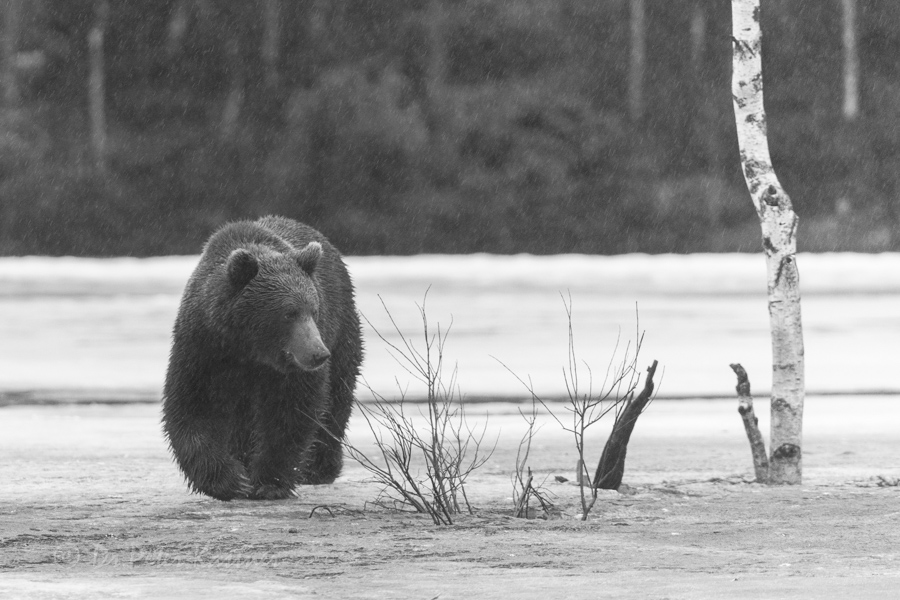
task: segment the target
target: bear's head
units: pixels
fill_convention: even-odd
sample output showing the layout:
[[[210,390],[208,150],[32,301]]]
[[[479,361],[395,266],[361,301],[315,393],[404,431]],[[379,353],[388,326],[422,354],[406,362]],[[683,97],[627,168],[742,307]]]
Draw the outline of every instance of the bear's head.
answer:
[[[253,359],[285,373],[295,370],[313,371],[322,367],[330,357],[330,352],[323,341],[318,325],[321,299],[315,276],[323,251],[319,242],[310,242],[306,247],[279,252],[269,249],[234,249],[225,261],[225,270],[233,301],[228,310],[231,331],[249,351]]]

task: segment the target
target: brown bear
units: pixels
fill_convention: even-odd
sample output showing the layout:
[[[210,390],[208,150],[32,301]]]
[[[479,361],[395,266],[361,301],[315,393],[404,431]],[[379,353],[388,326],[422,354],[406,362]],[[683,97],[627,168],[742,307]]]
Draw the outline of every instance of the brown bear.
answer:
[[[234,222],[219,229],[206,243],[200,261],[187,284],[174,327],[173,341],[163,395],[162,426],[175,458],[192,490],[224,501],[235,498],[280,499],[291,497],[297,484],[331,483],[342,469],[342,440],[352,408],[356,380],[362,359],[362,340],[351,279],[339,252],[317,231],[292,219],[267,217],[254,221]]]

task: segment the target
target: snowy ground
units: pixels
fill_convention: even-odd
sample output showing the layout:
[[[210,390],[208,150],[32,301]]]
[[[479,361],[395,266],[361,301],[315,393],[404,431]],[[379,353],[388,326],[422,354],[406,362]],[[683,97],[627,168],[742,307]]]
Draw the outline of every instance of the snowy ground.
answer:
[[[633,347],[637,327],[646,332],[639,362],[641,369],[657,358],[663,370],[661,394],[679,396],[732,396],[734,381],[729,362],[741,362],[749,371],[755,395],[765,395],[770,385],[770,356],[764,258],[760,255],[490,256],[349,257],[347,261],[357,287],[358,306],[365,317],[389,339],[396,341],[381,299],[406,335],[421,346],[422,333],[417,306],[425,299],[432,330],[452,324],[445,350],[445,362],[458,363],[460,389],[469,397],[522,397],[524,389],[504,365],[524,379],[529,377],[541,395],[560,396],[565,393],[561,367],[566,364],[567,322],[561,295],[571,296],[577,357],[590,363],[597,388],[619,339],[619,359],[630,341]],[[35,391],[48,395],[76,393],[121,398],[158,396],[165,374],[170,332],[183,286],[198,259],[194,256],[141,259],[0,258],[0,393]],[[807,389],[812,393],[900,391],[893,367],[900,344],[900,255],[825,254],[800,256],[807,367]],[[396,376],[412,396],[420,394],[367,324],[364,378],[373,389],[388,396],[397,391]]]
[[[630,443],[622,492],[603,491],[587,522],[581,522],[577,486],[555,480],[555,475],[571,478],[576,460],[572,439],[543,413],[528,464],[560,513],[548,521],[512,518],[511,474],[525,424],[512,403],[486,403],[469,408],[470,423],[487,426],[486,438],[497,444],[487,463],[466,481],[467,496],[476,508],[475,516],[459,516],[452,527],[435,527],[424,517],[373,506],[380,488],[356,462],[348,460],[343,475],[332,485],[302,487],[295,500],[221,502],[188,493],[161,437],[157,403],[0,406],[0,598],[31,600],[142,598],[312,598],[323,599],[524,598],[696,599],[701,598],[814,598],[821,600],[896,598],[900,574],[900,525],[896,422],[896,397],[810,398],[805,417],[803,486],[765,486],[751,483],[751,460],[735,401],[695,400],[655,403],[641,418]],[[358,412],[351,421],[350,440],[357,448],[371,449],[371,435]],[[601,422],[586,442],[591,461],[597,460],[609,422]],[[767,430],[768,402],[758,401],[762,429]]]

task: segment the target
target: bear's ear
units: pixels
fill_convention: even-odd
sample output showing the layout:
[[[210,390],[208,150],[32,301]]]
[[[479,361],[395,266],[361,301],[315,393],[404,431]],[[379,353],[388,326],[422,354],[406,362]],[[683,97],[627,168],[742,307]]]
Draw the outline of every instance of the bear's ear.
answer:
[[[235,249],[229,256],[226,263],[227,271],[230,281],[238,287],[242,287],[251,281],[257,274],[259,269],[257,259],[247,249]]]
[[[322,255],[322,247],[320,243],[314,241],[308,243],[306,247],[295,253],[295,259],[300,268],[309,275],[313,274]]]

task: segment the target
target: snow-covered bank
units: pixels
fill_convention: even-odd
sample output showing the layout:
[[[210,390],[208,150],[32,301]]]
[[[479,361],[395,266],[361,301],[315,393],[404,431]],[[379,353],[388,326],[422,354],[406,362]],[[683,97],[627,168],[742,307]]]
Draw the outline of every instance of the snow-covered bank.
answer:
[[[461,281],[472,287],[528,287],[558,289],[586,289],[596,293],[632,294],[636,293],[713,295],[765,293],[765,262],[759,254],[725,254],[659,255],[631,254],[611,256],[565,255],[542,256],[473,254],[469,255],[442,255],[345,257],[358,286],[373,282],[394,281],[419,283],[426,280],[433,283]],[[144,258],[0,257],[0,295],[53,293],[72,294],[162,293],[179,292],[196,264],[199,256],[175,256]],[[804,295],[827,293],[900,293],[900,253],[867,254],[849,253],[804,254],[798,255]]]
[[[763,395],[770,385],[770,352],[765,287],[765,263],[761,255],[632,255],[608,257],[572,255],[348,257],[361,312],[385,337],[396,340],[381,300],[407,336],[419,343],[422,325],[416,304],[425,301],[428,317],[446,328],[453,319],[444,360],[458,363],[460,388],[466,395],[521,396],[525,390],[503,365],[524,379],[530,376],[538,393],[557,396],[565,392],[561,371],[566,362],[567,322],[561,294],[572,297],[576,352],[591,365],[596,390],[619,338],[619,356],[635,337],[637,308],[640,329],[646,331],[639,366],[658,358],[663,369],[662,395],[732,395],[735,381],[727,363],[742,362],[749,371],[755,394]],[[181,291],[198,257],[181,257],[92,259],[29,257],[0,259],[0,390],[61,389],[158,391],[163,381],[171,328]],[[892,369],[900,335],[900,254],[802,254],[799,259],[804,299],[808,390],[815,392],[898,390]],[[364,379],[378,392],[390,395],[411,378],[389,356],[385,345],[367,325]],[[419,394],[411,382],[408,393]]]

